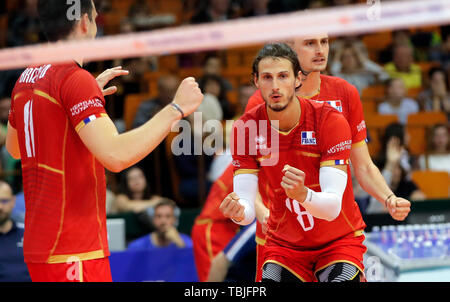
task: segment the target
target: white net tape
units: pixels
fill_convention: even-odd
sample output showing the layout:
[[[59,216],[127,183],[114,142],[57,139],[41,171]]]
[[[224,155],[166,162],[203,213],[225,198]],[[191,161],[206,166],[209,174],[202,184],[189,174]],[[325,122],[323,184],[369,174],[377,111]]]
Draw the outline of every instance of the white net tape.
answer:
[[[287,39],[309,34],[316,34],[326,32],[331,36],[368,33],[378,31],[430,25],[450,24],[450,0],[428,0],[388,1],[369,0],[367,4],[319,9],[263,17],[249,18],[216,23],[169,28],[140,33],[104,37],[93,40],[85,41],[63,42],[5,49],[0,51],[0,69],[11,69],[46,63],[53,63],[69,61],[83,53],[83,58],[88,61],[106,60],[114,58],[125,58],[152,55],[170,54],[228,48],[256,44],[274,40]]]

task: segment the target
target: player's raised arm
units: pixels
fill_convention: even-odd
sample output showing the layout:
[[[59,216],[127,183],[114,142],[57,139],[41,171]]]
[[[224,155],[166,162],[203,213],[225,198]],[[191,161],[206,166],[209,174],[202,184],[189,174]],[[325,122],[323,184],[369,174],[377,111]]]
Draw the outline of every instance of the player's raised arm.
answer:
[[[79,136],[86,146],[105,167],[113,172],[119,172],[128,167],[140,161],[160,144],[170,131],[173,124],[182,118],[189,115],[196,110],[203,100],[203,96],[194,78],[186,78],[180,85],[172,103],[164,108],[150,120],[140,127],[120,135],[110,118],[105,117],[97,119],[83,127],[79,132]]]

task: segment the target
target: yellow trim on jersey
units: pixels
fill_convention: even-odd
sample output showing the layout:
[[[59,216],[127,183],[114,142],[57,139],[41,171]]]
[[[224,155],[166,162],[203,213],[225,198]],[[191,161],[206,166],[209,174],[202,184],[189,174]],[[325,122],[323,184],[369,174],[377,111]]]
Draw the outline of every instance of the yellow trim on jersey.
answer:
[[[204,218],[206,219],[197,219],[193,222],[196,224],[201,225],[209,223],[213,222],[212,221],[212,219],[208,218]]]
[[[212,261],[214,257],[213,252],[211,238],[211,230],[213,225],[212,221],[210,222],[209,222],[206,228],[206,238],[207,252],[210,259]]]
[[[320,184],[312,184],[307,187],[311,188],[320,187]]]
[[[299,122],[297,122],[297,123],[294,127],[287,131],[282,131],[272,126],[271,127],[279,133],[283,135],[289,135],[299,124]]]
[[[267,240],[260,237],[256,236],[255,237],[255,242],[259,245],[265,245],[266,241]]]
[[[20,92],[15,95],[14,96],[13,100],[15,101],[15,100],[24,94],[24,92]]]
[[[48,258],[47,263],[52,264],[63,263],[67,263],[68,260],[76,258],[80,261],[85,261],[89,260],[105,258],[105,255],[103,250],[98,250],[89,252],[70,255],[53,255]]]
[[[337,164],[336,165],[336,160],[330,160],[328,161],[324,161],[320,163],[320,167],[334,166],[338,166],[339,164]],[[341,165],[347,165],[349,164],[349,160],[347,158],[344,163],[345,164],[340,164]]]
[[[357,264],[354,263],[354,262],[347,260],[335,260],[317,269],[314,273],[315,276],[316,274],[316,273],[336,263],[346,263],[350,264],[354,266],[363,274],[364,274],[364,272],[362,268]],[[357,276],[358,272],[352,278],[351,280]]]
[[[38,164],[38,167],[54,172],[59,174],[64,175],[64,171],[56,169],[44,164]]]
[[[84,282],[83,279],[83,262],[81,261],[77,262],[79,263],[79,280],[80,284],[82,282]]]
[[[364,230],[358,230],[354,232],[354,237],[358,237],[364,235]]]
[[[257,175],[259,173],[259,169],[239,169],[234,172],[234,176],[240,175],[243,174],[252,174]]]
[[[56,237],[55,242],[51,250],[49,256],[50,254],[49,259],[51,258],[59,242],[59,239],[62,232],[64,220],[65,213],[66,197],[66,190],[65,175],[63,172],[62,176],[62,198],[61,215],[58,232]],[[62,159],[62,163],[63,171],[65,170],[65,164],[66,148],[68,129],[69,122],[70,121],[66,120],[66,125],[64,135],[63,144]]]
[[[221,179],[218,179],[216,182],[221,189],[225,192],[229,191],[228,190],[228,187],[225,185]]]
[[[352,148],[357,148],[362,146],[366,144],[365,140],[362,140],[362,141],[352,144]]]
[[[85,126],[86,126],[86,123],[83,121],[85,120],[81,121],[75,128],[75,131],[78,132]],[[101,112],[100,117],[108,117],[108,114],[104,113],[102,113]]]
[[[302,151],[298,151],[297,153],[304,156],[308,157],[312,157],[317,158],[321,157],[321,154],[313,153]]]
[[[285,265],[275,260],[270,260],[270,259],[264,262],[262,267],[263,267],[268,263],[272,263],[277,264],[289,271],[289,272],[295,276],[303,282],[306,282],[306,280],[299,275],[294,271]]]
[[[54,98],[52,97],[48,94],[40,90],[35,89],[34,88],[33,93],[44,98],[57,105],[61,107],[60,103]]]
[[[94,156],[92,156],[92,160],[93,164],[92,169],[93,167],[93,173],[95,181],[95,190],[96,206],[97,216],[97,220],[99,227],[98,237],[101,249],[103,250],[103,243],[101,234],[102,226],[102,221],[100,218],[99,200],[98,185],[98,181],[96,173],[96,160]]]
[[[353,225],[352,225],[350,221],[347,217],[343,209],[342,212],[341,210],[343,216],[345,220],[352,230],[352,231],[356,232],[357,231]]]

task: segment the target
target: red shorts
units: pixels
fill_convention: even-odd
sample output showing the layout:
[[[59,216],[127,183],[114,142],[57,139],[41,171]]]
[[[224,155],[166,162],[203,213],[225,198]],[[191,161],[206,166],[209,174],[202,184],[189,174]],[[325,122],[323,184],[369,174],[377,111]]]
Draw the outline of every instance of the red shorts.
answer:
[[[110,269],[109,258],[105,258],[65,263],[57,263],[53,264],[43,263],[27,263],[28,271],[33,282],[112,282],[111,270]]]
[[[354,265],[364,274],[363,256],[367,249],[363,244],[365,237],[364,235],[357,236],[350,234],[334,241],[320,249],[310,250],[297,250],[274,245],[267,243],[264,247],[264,264],[271,262],[276,263],[288,270],[304,282],[317,282],[316,273],[321,270],[335,263],[342,262],[346,262]]]
[[[211,265],[211,261],[219,252],[223,250],[239,230],[239,225],[235,224],[230,220],[229,222],[214,222],[208,219],[196,221],[192,229],[191,236],[193,243],[193,248],[195,263],[200,283],[207,281]]]
[[[262,271],[264,260],[264,255],[263,251],[264,245],[257,243],[256,251],[257,255],[256,276],[255,281],[257,282],[261,282],[262,278]]]

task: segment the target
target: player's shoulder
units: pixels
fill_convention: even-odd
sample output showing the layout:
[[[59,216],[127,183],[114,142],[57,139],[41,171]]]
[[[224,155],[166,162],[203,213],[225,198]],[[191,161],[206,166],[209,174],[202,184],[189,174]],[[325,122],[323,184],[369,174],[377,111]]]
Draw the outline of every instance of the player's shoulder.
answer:
[[[320,76],[322,83],[330,87],[333,87],[333,89],[342,91],[343,92],[352,93],[356,91],[357,93],[357,88],[352,84],[347,81],[346,80],[339,77],[321,74]]]

